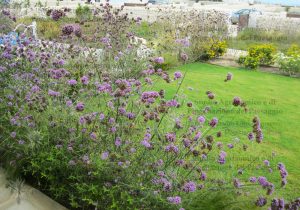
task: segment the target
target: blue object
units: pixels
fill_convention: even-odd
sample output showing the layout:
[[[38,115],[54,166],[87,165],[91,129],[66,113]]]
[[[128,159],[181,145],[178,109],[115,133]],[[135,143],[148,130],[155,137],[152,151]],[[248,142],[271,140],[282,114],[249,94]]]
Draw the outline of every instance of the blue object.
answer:
[[[300,1],[298,0],[256,0],[255,2],[263,3],[268,4],[278,4],[284,6],[300,6]]]
[[[0,37],[0,44],[6,44],[4,43],[8,42],[12,45],[17,45],[19,38],[18,33],[14,32],[9,32],[8,35],[3,35],[5,36]]]

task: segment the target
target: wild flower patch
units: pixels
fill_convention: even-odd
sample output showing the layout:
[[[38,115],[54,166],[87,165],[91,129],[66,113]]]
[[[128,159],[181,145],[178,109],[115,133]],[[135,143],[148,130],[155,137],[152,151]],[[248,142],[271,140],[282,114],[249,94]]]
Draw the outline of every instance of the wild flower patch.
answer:
[[[0,49],[0,123],[0,147],[1,163],[12,176],[24,178],[31,184],[72,209],[188,209],[193,208],[192,198],[209,195],[216,190],[223,191],[230,190],[239,193],[246,191],[258,191],[260,195],[254,198],[252,205],[261,206],[271,205],[271,209],[282,209],[284,204],[283,198],[272,198],[275,190],[288,184],[288,173],[283,163],[271,163],[268,159],[262,163],[270,170],[270,164],[278,164],[276,182],[271,182],[264,170],[250,172],[254,175],[246,179],[242,175],[247,168],[227,174],[227,179],[218,177],[215,173],[211,173],[204,165],[219,166],[218,173],[224,172],[223,166],[237,163],[229,158],[230,151],[237,149],[247,152],[247,143],[241,148],[232,143],[225,146],[222,142],[223,134],[217,127],[222,120],[218,116],[208,117],[211,109],[208,105],[199,113],[195,112],[193,102],[183,103],[180,90],[188,72],[176,71],[172,76],[161,67],[165,61],[163,57],[155,57],[146,61],[136,57],[135,48],[118,42],[113,33],[101,38],[104,49],[104,58],[96,61],[92,53],[85,57],[81,53],[82,49],[74,46],[68,47],[54,43],[50,49],[45,42],[39,42],[22,35],[15,46],[7,42]],[[253,116],[253,128],[249,127],[248,141],[258,147],[264,142],[261,122],[259,116]],[[164,82],[165,86],[175,85],[176,89],[175,94],[166,98],[167,87],[157,91],[155,84]],[[232,108],[247,111],[247,104],[237,96],[232,99]],[[228,73],[221,82],[227,84],[234,81],[233,73]],[[217,97],[211,89],[206,92],[207,99],[214,101]],[[289,203],[288,209],[299,207],[299,199]],[[107,16],[107,25],[115,23],[114,16]],[[112,73],[113,68],[122,70]],[[185,61],[189,54],[181,57]],[[177,41],[185,45],[186,41]],[[109,4],[105,9],[110,10]]]

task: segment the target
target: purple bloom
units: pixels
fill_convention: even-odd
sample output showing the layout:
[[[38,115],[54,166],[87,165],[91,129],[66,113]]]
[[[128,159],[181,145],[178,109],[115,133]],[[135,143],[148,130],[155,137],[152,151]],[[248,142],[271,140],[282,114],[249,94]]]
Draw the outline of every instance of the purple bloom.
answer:
[[[25,142],[24,140],[20,140],[19,139],[18,144],[22,145],[26,143]]]
[[[196,189],[196,184],[194,182],[190,181],[186,183],[185,183],[183,187],[183,191],[189,193],[190,192],[194,192]]]
[[[155,91],[151,91],[147,92],[143,92],[141,96],[141,100],[144,104],[145,103],[149,104],[154,103],[155,99],[159,97],[159,93]]]
[[[221,151],[219,155],[218,163],[223,164],[225,164],[225,157],[227,156],[226,152],[222,151]]]
[[[66,106],[68,107],[72,106],[72,102],[73,101],[69,100],[67,101],[66,102]]]
[[[141,141],[141,144],[147,148],[151,148],[151,145],[148,141],[144,139],[145,140]]]
[[[101,154],[101,158],[102,160],[106,160],[109,156],[109,152],[104,152]]]
[[[76,106],[76,110],[79,111],[83,111],[85,106],[84,103],[80,102],[78,102]]]
[[[171,203],[177,205],[181,204],[181,197],[180,196],[177,196],[173,197],[168,197],[167,200]]]
[[[202,135],[202,134],[199,130],[194,137],[194,139],[192,140],[196,141],[200,139]]]
[[[199,116],[198,118],[198,122],[202,124],[205,122],[205,117],[203,116]]]
[[[71,35],[74,31],[73,25],[71,24],[67,24],[63,26],[62,29],[62,34],[65,35]]]
[[[232,80],[233,74],[229,72],[228,73],[226,77],[225,82]]]
[[[16,136],[16,132],[11,132],[10,136],[13,138],[17,137]]]
[[[188,55],[186,53],[182,53],[181,52],[180,57],[184,62],[188,60]]]
[[[176,80],[182,77],[182,73],[180,72],[175,72],[174,75],[174,80]]]
[[[263,162],[266,166],[270,166],[270,162],[268,160],[264,160]]]
[[[90,132],[90,137],[92,140],[96,140],[97,136],[96,133],[92,132],[91,134]]]
[[[215,128],[218,123],[218,120],[215,116],[210,122],[209,125],[214,128],[214,126]]]
[[[68,84],[71,86],[73,86],[77,84],[77,81],[73,79],[72,79],[68,81]]]
[[[214,99],[215,97],[216,96],[212,93],[208,93],[207,95],[209,99]]]
[[[100,113],[99,118],[100,121],[103,121],[105,117],[106,116],[102,113]]]
[[[175,142],[176,138],[176,134],[174,133],[167,133],[165,136],[166,140],[170,142]]]
[[[241,184],[239,180],[240,179],[234,178],[233,183],[235,188],[240,188],[241,186]]]
[[[200,179],[204,181],[206,180],[207,176],[205,172],[201,172]]]
[[[265,205],[266,205],[267,201],[267,199],[263,197],[260,196],[255,203],[257,205],[255,206],[261,207]]]
[[[222,142],[217,142],[216,145],[220,150],[221,148],[222,150],[223,146]]]
[[[58,97],[60,96],[60,92],[52,91],[54,90],[49,90],[48,93],[49,96]]]
[[[235,106],[237,106],[241,105],[242,101],[239,97],[234,97],[232,104]]]
[[[257,180],[259,184],[263,187],[267,187],[269,184],[269,183],[266,178],[266,177],[261,176],[257,178],[259,179]]]
[[[234,145],[232,144],[227,144],[228,148],[230,149],[234,148]]]
[[[180,151],[179,150],[177,146],[176,147],[173,143],[171,144],[170,144],[165,147],[165,151],[168,152],[172,152],[176,154]]]
[[[248,138],[251,142],[254,138],[254,135],[251,131],[248,135]]]
[[[257,181],[256,177],[250,177],[249,180],[251,183],[255,183]]]
[[[87,85],[88,85],[89,81],[89,78],[87,76],[83,76],[82,78],[81,76],[81,80],[82,84]]]
[[[169,107],[179,107],[180,104],[174,99],[173,99],[169,101],[167,101],[166,105]]]
[[[122,143],[121,138],[119,137],[117,137],[115,141],[115,145],[118,147],[120,147]]]
[[[127,118],[130,120],[134,119],[135,118],[135,114],[130,112],[128,113],[126,113]]]
[[[164,63],[164,58],[162,57],[158,57],[154,59],[154,62],[158,64],[160,64]]]

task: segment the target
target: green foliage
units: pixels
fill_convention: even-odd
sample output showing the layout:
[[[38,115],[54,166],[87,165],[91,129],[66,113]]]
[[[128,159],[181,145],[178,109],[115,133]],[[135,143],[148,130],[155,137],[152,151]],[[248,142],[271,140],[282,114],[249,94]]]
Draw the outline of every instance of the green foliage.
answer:
[[[167,70],[171,69],[171,68],[179,66],[181,64],[178,58],[178,55],[170,53],[163,53],[162,56],[164,59],[164,63],[160,64],[156,64],[155,67],[158,68],[164,69]]]
[[[38,25],[38,30],[39,34],[41,34],[43,38],[49,39],[50,40],[55,39],[59,37],[61,33],[60,24],[58,22],[50,20],[47,20],[43,21],[39,21],[37,25]]]
[[[300,46],[296,44],[292,44],[288,50],[287,53],[288,56],[295,56],[300,55]]]
[[[261,65],[269,65],[273,64],[274,60],[274,54],[276,51],[275,47],[271,45],[265,44],[263,45],[257,45],[251,46],[248,50],[248,55],[244,57],[245,56],[243,56],[238,59],[238,63],[245,66],[247,68],[252,69],[256,69]]]
[[[79,21],[83,21],[84,22],[90,20],[92,17],[92,12],[88,5],[81,6],[81,4],[78,4],[78,5],[75,11],[76,16]]]

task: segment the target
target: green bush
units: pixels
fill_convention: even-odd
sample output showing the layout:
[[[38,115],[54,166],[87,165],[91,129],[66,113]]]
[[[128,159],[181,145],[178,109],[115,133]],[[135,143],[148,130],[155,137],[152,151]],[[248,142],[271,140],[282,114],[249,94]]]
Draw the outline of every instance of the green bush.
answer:
[[[92,12],[90,8],[86,5],[85,6],[81,6],[79,3],[75,11],[76,17],[81,21],[85,21],[90,20],[92,16]]]
[[[243,56],[239,58],[238,63],[245,66],[247,68],[251,69],[255,69],[262,65],[270,65],[274,63],[274,54],[276,51],[275,47],[271,45],[267,44],[262,44],[264,45],[255,45],[249,48],[248,50],[248,54],[247,56]]]

